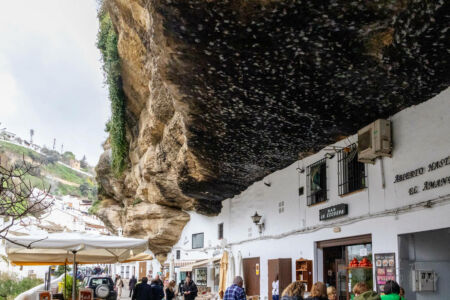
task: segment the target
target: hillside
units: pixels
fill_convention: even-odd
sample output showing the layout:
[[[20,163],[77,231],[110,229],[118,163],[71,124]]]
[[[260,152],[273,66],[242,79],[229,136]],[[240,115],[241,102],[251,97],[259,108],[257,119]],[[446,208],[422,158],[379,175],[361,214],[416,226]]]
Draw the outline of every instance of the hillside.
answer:
[[[89,199],[93,201],[97,198],[97,186],[93,178],[93,174],[89,174],[83,171],[78,171],[67,166],[58,160],[54,153],[47,155],[37,152],[29,148],[0,140],[0,158],[7,160],[9,164],[20,164],[22,159],[37,166],[38,167],[27,177],[33,185],[40,188],[50,188],[52,194],[59,196],[69,195]]]

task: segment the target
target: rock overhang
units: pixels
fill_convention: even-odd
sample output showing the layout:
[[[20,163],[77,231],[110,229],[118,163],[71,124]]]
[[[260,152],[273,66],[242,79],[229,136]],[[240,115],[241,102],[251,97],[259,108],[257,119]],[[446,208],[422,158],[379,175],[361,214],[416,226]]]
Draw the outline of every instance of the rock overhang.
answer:
[[[427,100],[448,86],[448,3],[441,1],[430,2],[401,0],[365,1],[229,1],[181,0],[145,2],[110,0],[108,7],[119,36],[119,52],[122,59],[123,79],[130,117],[128,138],[130,142],[130,169],[119,184],[128,186],[127,195],[112,192],[108,195],[126,207],[132,198],[139,197],[154,208],[153,204],[180,210],[194,210],[206,214],[218,214],[222,200],[232,197],[269,173],[287,166],[299,158],[299,153],[313,152],[343,136],[353,134],[360,128],[378,118],[389,116],[407,107]],[[185,217],[176,227],[182,229]]]

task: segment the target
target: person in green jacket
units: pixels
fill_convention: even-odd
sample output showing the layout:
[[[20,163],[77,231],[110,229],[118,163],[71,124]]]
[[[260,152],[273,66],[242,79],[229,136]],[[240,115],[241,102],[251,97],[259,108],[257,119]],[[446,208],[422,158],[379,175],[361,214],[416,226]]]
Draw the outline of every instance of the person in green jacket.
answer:
[[[403,298],[399,295],[400,293],[400,287],[397,282],[393,281],[394,280],[390,280],[386,282],[384,286],[384,295],[381,296],[381,300],[400,300]]]
[[[355,298],[352,300],[379,300],[381,299],[379,295],[374,291],[369,289],[368,285],[364,282],[360,282],[355,285],[353,289],[353,293],[355,294]]]

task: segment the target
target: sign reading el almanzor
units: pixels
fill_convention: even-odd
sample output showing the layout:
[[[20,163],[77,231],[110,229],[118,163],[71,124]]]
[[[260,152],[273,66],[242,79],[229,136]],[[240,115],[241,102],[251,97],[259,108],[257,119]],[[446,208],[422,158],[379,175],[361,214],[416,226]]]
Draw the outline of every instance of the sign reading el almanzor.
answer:
[[[348,214],[348,205],[346,204],[339,204],[334,206],[333,206],[323,209],[322,208],[319,212],[320,221],[334,218],[346,215]]]

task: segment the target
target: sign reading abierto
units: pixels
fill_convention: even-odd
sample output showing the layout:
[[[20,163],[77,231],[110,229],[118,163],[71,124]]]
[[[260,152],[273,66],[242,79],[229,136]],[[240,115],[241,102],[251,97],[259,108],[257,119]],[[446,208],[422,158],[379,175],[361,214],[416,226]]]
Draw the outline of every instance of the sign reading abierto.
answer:
[[[431,172],[446,166],[450,166],[450,155],[435,162],[429,163],[427,168],[425,167],[420,167],[414,170],[409,171],[404,173],[395,175],[395,179],[394,183],[398,183],[416,177],[423,175],[426,171]],[[409,195],[415,195],[421,191],[425,191],[441,187],[446,185],[450,185],[450,176],[445,176],[440,178],[432,180],[428,180],[424,182],[422,188],[416,185],[409,188],[408,191]]]
[[[333,206],[323,209],[322,208],[319,212],[320,221],[334,218],[346,215],[348,214],[348,205],[346,204],[340,204],[338,205]]]

